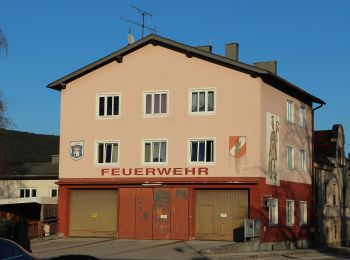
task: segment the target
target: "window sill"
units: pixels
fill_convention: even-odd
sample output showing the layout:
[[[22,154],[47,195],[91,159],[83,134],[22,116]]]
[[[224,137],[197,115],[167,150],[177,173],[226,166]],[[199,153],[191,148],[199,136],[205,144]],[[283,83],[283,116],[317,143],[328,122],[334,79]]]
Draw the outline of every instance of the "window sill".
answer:
[[[189,112],[188,115],[191,116],[211,116],[216,115],[216,111],[211,111],[213,112]]]
[[[108,119],[106,120],[115,119],[119,119],[122,117],[119,115],[115,116],[96,116],[96,120],[103,120]]]
[[[169,114],[167,113],[165,114],[143,114],[143,118],[168,118],[169,116]]]
[[[95,163],[95,167],[118,167],[119,165],[119,163]]]

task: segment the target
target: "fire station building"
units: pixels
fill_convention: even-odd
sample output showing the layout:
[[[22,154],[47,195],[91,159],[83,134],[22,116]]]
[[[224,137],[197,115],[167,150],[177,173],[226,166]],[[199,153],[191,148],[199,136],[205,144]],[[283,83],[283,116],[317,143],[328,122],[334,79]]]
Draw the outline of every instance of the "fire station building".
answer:
[[[61,93],[61,120],[59,186],[59,207],[60,231],[67,236],[97,236],[136,239],[200,239],[241,241],[245,237],[259,237],[262,242],[309,241],[312,222],[312,188],[311,183],[313,148],[313,104],[325,104],[321,100],[276,75],[276,62],[262,62],[249,65],[238,61],[238,44],[226,44],[226,57],[213,54],[208,46],[192,47],[154,35],[150,35],[48,85]],[[255,226],[253,236],[247,231]]]

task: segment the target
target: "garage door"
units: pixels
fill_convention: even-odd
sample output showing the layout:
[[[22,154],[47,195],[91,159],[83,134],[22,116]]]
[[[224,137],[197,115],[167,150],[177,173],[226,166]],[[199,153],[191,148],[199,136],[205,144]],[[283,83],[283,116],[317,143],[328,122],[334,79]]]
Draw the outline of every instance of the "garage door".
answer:
[[[70,217],[69,232],[70,236],[84,236],[107,237],[115,237],[117,230],[117,190],[71,190],[70,197]]]
[[[196,238],[206,240],[228,240],[232,241],[234,230],[241,229],[244,225],[244,219],[248,217],[248,190],[196,190]]]

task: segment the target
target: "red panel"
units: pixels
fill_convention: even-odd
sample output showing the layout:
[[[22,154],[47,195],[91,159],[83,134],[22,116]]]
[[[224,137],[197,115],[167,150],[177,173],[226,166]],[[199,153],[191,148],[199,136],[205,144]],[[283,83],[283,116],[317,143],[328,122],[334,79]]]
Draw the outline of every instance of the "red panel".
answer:
[[[119,238],[131,238],[131,239],[135,238],[135,206],[136,192],[136,188],[120,188],[119,191]]]
[[[59,232],[63,233],[66,236],[68,236],[69,230],[69,205],[70,201],[69,190],[65,187],[61,186],[59,187],[58,206],[58,210],[59,228]]]
[[[189,193],[187,188],[173,188],[171,194],[171,239],[182,240],[189,240],[188,228],[189,229],[188,223],[189,215]]]
[[[135,239],[152,239],[152,230],[153,196],[153,188],[136,188],[136,193],[135,226]]]
[[[153,239],[170,239],[170,226],[171,218],[170,213],[171,193],[171,189],[169,188],[155,188],[154,191],[154,200],[153,223]]]

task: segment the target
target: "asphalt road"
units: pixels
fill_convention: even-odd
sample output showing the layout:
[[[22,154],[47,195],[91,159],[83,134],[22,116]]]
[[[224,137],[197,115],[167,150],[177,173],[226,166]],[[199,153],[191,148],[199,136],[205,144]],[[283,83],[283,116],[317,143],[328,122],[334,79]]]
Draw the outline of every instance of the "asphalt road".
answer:
[[[314,250],[309,250],[278,252],[262,252],[232,253],[207,255],[199,253],[200,249],[220,246],[230,243],[219,241],[180,241],[158,240],[134,240],[98,238],[59,238],[57,239],[32,242],[32,247],[33,253],[41,259],[47,259],[58,260],[68,259],[61,256],[84,255],[86,260],[103,259],[189,259],[193,260],[210,259],[219,259],[223,260],[236,259],[249,259],[254,258],[275,260],[282,259],[350,259],[350,251],[341,251],[321,252]],[[84,258],[81,257],[73,259],[80,259],[84,260]]]

